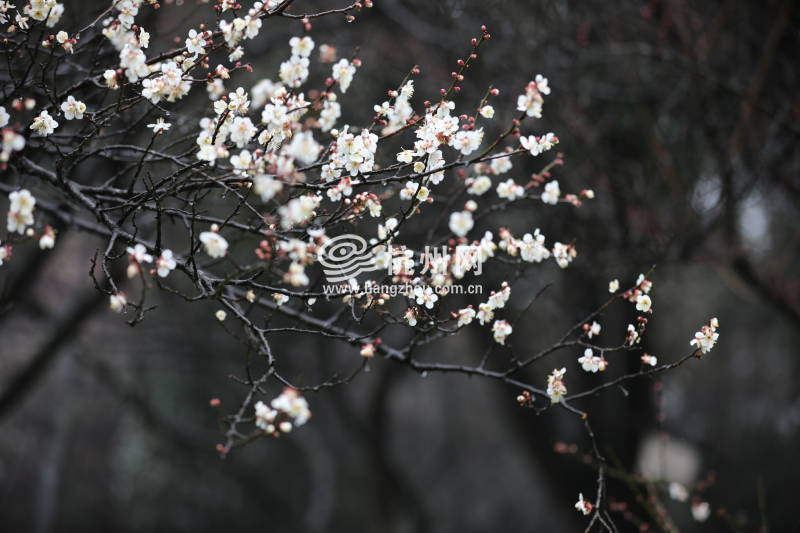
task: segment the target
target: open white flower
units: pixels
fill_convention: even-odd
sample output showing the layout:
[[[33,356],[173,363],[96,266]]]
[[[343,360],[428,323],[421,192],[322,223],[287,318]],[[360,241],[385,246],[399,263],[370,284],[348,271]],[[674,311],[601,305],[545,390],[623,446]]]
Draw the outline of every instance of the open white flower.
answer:
[[[148,124],[147,127],[152,129],[154,134],[160,134],[165,132],[169,130],[171,126],[171,123],[166,122],[163,117],[159,117],[155,123]]]
[[[424,305],[427,309],[432,309],[435,303],[438,299],[438,295],[435,293],[431,287],[415,287],[414,292],[415,297],[417,305]]]
[[[10,120],[10,116],[6,110],[3,106],[0,106],[0,128],[4,127],[8,124]]]
[[[140,264],[145,263],[149,263],[153,261],[152,255],[148,254],[145,246],[141,244],[137,244],[133,247],[128,247],[126,251],[129,255],[131,260],[135,262]]]
[[[201,55],[205,54],[205,48],[206,40],[203,33],[198,33],[195,29],[191,29],[188,33],[188,37],[185,41],[186,49],[189,54]]]
[[[720,335],[716,331],[720,324],[716,318],[712,318],[707,325],[702,326],[701,331],[696,332],[694,338],[690,341],[690,345],[694,346],[700,350],[702,354],[708,353],[715,345]]]
[[[513,332],[512,327],[507,321],[503,320],[498,320],[494,322],[492,329],[494,335],[494,339],[498,344],[504,345],[506,338]]]
[[[341,91],[344,95],[348,89],[353,79],[356,69],[348,60],[343,58],[333,66],[332,73],[332,78],[339,83]]]
[[[599,371],[604,371],[607,367],[607,362],[602,355],[600,356],[595,356],[593,351],[590,347],[584,351],[584,355],[577,360],[582,365],[582,369],[587,372],[596,373]]]
[[[561,194],[559,184],[557,180],[554,180],[547,183],[544,188],[544,191],[541,195],[541,199],[544,203],[548,204],[553,205],[557,204]]]
[[[463,211],[459,212],[455,212],[451,213],[449,221],[449,227],[452,232],[460,237],[464,237],[473,228],[474,224],[472,213],[468,211]]]
[[[34,132],[41,136],[48,136],[52,134],[59,125],[46,110],[43,110],[34,120],[30,127]]]
[[[164,249],[156,261],[157,273],[161,277],[163,278],[168,276],[170,272],[176,268],[177,264],[173,256],[173,252],[168,249]]]
[[[523,187],[515,183],[513,179],[509,179],[504,182],[501,182],[497,187],[496,191],[499,197],[511,201],[513,201],[524,196],[525,192]]]
[[[228,247],[228,241],[216,232],[210,231],[206,231],[199,234],[199,239],[204,246],[206,254],[213,258],[220,258],[226,255]]]
[[[289,42],[292,49],[292,55],[303,57],[309,57],[315,46],[313,39],[308,36],[303,37],[292,37]]]
[[[476,315],[475,311],[472,307],[468,307],[458,311],[457,315],[458,319],[457,323],[458,327],[462,327],[467,325],[472,322]]]
[[[86,105],[81,101],[76,100],[71,94],[60,106],[66,120],[81,119],[83,118],[83,114],[86,110]]]
[[[646,294],[641,294],[637,296],[636,303],[636,308],[637,310],[645,313],[650,311],[652,306],[652,301],[650,297]]]
[[[271,407],[276,410],[281,412],[291,418],[294,426],[303,426],[311,417],[311,412],[305,398],[300,395],[298,391],[287,387],[282,394],[271,401]]]
[[[559,141],[557,137],[551,132],[539,137],[533,136],[533,135],[526,137],[520,137],[520,143],[523,148],[529,151],[532,156],[536,156],[553,148]]]

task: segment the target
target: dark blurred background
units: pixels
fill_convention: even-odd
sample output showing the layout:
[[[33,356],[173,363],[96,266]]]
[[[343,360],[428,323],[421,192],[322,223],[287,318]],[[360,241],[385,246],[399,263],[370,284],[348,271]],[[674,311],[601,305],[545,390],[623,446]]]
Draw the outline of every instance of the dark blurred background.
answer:
[[[686,354],[692,334],[713,315],[721,321],[721,341],[712,353],[656,380],[644,379],[580,404],[590,411],[604,453],[619,472],[642,472],[659,481],[681,481],[713,509],[707,522],[695,522],[686,503],[666,503],[674,527],[682,531],[800,531],[795,488],[800,480],[799,262],[800,138],[800,7],[794,0],[648,1],[375,0],[376,5],[350,24],[337,16],[314,22],[314,41],[334,45],[344,56],[357,47],[364,64],[342,103],[351,123],[369,123],[373,109],[416,63],[421,67],[414,107],[437,94],[483,23],[493,35],[462,85],[458,108],[472,108],[491,84],[502,91],[494,100],[497,128],[513,115],[516,96],[537,72],[548,76],[553,92],[545,102],[544,119],[525,126],[525,133],[557,132],[566,164],[555,171],[563,190],[595,189],[597,199],[578,210],[505,212],[492,222],[520,233],[539,226],[547,236],[578,243],[579,257],[565,273],[549,265],[515,291],[520,294],[554,283],[512,337],[518,352],[548,346],[566,328],[605,300],[607,281],[619,277],[624,286],[655,264],[654,313],[645,349],[665,363]],[[515,406],[516,389],[463,376],[421,375],[377,358],[352,385],[308,395],[314,416],[310,423],[284,439],[256,441],[220,461],[213,448],[222,438],[209,398],[218,397],[231,410],[244,392],[226,376],[242,372],[243,348],[214,321],[212,304],[192,305],[165,295],[149,297],[159,307],[134,329],[106,310],[106,299],[92,290],[89,259],[101,242],[81,232],[64,230],[54,252],[15,250],[14,260],[0,269],[0,528],[4,531],[459,531],[582,531],[586,521],[572,508],[579,492],[594,494],[594,470],[583,461],[588,448],[581,424],[558,409],[539,415]],[[282,340],[284,374],[307,383],[353,365],[352,348],[317,344],[319,339],[294,336]],[[258,75],[277,79],[278,64],[288,56],[287,37],[303,32],[301,24],[270,20],[250,48]],[[154,17],[149,9],[137,20],[155,36],[179,35],[208,16],[209,6],[165,4]],[[420,357],[476,362],[490,339],[476,328],[435,347]],[[641,507],[648,494],[612,478],[609,500],[625,503],[630,514],[613,513],[624,530],[638,530],[641,520],[658,530]],[[65,27],[94,18],[107,3],[66,1]],[[620,359],[603,377],[567,374],[571,392],[639,367]],[[602,316],[603,329],[618,337],[635,314],[621,307]],[[523,377],[541,385],[552,366],[574,363],[579,354],[562,353]],[[518,182],[539,169],[533,160],[514,164]],[[327,1],[298,1],[296,11],[336,6]],[[315,66],[312,75],[323,79],[328,67]]]

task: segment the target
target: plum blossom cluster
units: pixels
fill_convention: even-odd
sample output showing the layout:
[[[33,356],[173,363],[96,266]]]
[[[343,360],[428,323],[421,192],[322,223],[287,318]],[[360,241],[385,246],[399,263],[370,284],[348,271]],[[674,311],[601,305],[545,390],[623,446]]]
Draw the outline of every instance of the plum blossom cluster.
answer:
[[[34,224],[34,218],[33,214],[36,203],[36,200],[30,192],[26,188],[21,190],[12,192],[9,195],[10,206],[7,215],[7,228],[8,232],[21,234],[25,233],[26,228]]]
[[[422,70],[416,65],[378,100],[353,105],[373,118],[365,124],[342,114],[342,103],[360,79],[361,59],[314,40],[312,20],[334,13],[352,19],[373,4],[365,0],[317,14],[298,13],[291,1],[270,0],[245,7],[230,0],[217,0],[207,7],[209,23],[180,28],[165,36],[142,28],[140,12],[160,7],[152,0],[119,0],[86,28],[59,28],[64,6],[51,0],[37,0],[19,8],[0,1],[0,20],[13,26],[5,32],[10,49],[24,51],[8,61],[20,86],[8,110],[0,106],[1,166],[25,181],[1,189],[9,194],[8,239],[15,243],[36,237],[41,249],[53,248],[60,225],[75,225],[106,240],[91,265],[95,285],[107,295],[110,311],[126,314],[134,325],[152,310],[143,303],[148,292],[159,289],[211,307],[206,312],[257,355],[264,373],[236,379],[247,389],[238,414],[222,417],[227,429],[223,451],[250,440],[241,427],[257,428],[254,437],[283,435],[306,423],[312,414],[301,392],[351,382],[371,359],[400,363],[420,372],[460,372],[519,386],[521,371],[554,352],[583,350],[577,365],[592,374],[606,370],[613,352],[634,353],[642,362],[640,371],[622,380],[663,369],[654,356],[642,352],[641,339],[653,311],[652,282],[642,274],[631,289],[621,292],[618,280],[609,283],[610,299],[634,307],[638,318],[625,331],[621,347],[600,345],[602,307],[567,331],[562,340],[534,355],[524,354],[514,341],[527,317],[508,317],[513,284],[515,300],[531,290],[514,284],[538,269],[564,269],[579,259],[575,240],[550,228],[547,216],[563,218],[595,196],[591,188],[573,189],[552,173],[565,162],[555,133],[535,131],[551,84],[539,73],[506,105],[515,117],[500,125],[500,90],[489,87],[479,101],[466,101],[460,87],[492,35],[483,27],[438,93],[426,99],[415,80]],[[360,366],[352,375],[321,383],[291,383],[271,343],[275,331],[316,335],[326,343],[345,342]],[[355,232],[363,245],[349,250],[386,284],[410,286],[410,291],[326,291],[321,251],[336,235]],[[491,349],[510,353],[510,366],[496,370],[469,362],[432,362],[411,353],[457,334],[476,320]],[[283,43],[285,62],[247,61],[262,29],[285,17],[301,22],[302,32]],[[564,366],[548,374],[545,389],[527,383],[519,404],[531,408],[539,397],[578,415],[581,392],[567,392]],[[487,297],[462,298],[439,289],[463,286],[490,272],[504,282]],[[717,343],[716,318],[695,335],[691,345],[705,354]],[[255,399],[273,382],[288,387],[268,404]],[[25,59],[44,50],[57,61],[32,65]],[[439,251],[422,254],[420,233]],[[12,257],[10,243],[0,246],[0,264]],[[507,210],[517,210],[524,225],[502,218]],[[588,515],[594,508],[580,496],[578,510]],[[65,77],[55,86],[39,86],[56,75]]]
[[[717,342],[720,334],[716,331],[719,327],[719,322],[717,318],[712,318],[707,325],[702,326],[700,330],[694,334],[694,338],[690,341],[690,345],[700,350],[701,354],[706,354],[711,351]]]
[[[307,401],[296,389],[286,387],[282,393],[271,401],[269,406],[259,400],[255,405],[255,425],[267,434],[277,437],[285,433],[289,433],[293,428],[302,426],[312,417]]]
[[[495,314],[496,310],[504,308],[511,295],[511,290],[510,286],[507,282],[503,282],[499,291],[492,291],[487,301],[479,304],[477,312],[470,306],[460,310],[454,316],[457,320],[458,327],[468,326],[476,317],[480,325],[492,324],[492,331],[494,340],[499,344],[504,345],[508,337],[513,331],[512,325],[506,320],[495,320]]]

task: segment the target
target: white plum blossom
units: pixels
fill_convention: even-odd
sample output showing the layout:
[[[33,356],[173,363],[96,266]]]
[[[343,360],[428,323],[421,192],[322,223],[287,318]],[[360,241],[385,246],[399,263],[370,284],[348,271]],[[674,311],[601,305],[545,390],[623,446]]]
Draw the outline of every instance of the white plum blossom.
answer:
[[[157,103],[163,100],[170,102],[174,102],[184,97],[191,89],[191,84],[189,80],[185,79],[182,68],[174,60],[160,65],[160,75],[142,80],[142,95],[153,103]],[[186,68],[187,64],[185,61],[182,67]]]
[[[34,132],[41,136],[48,136],[52,134],[59,125],[46,110],[43,110],[34,120],[30,127]]]
[[[416,310],[412,308],[408,308],[405,314],[404,313],[404,318],[409,326],[413,327],[417,325],[418,322]]]
[[[153,257],[147,251],[146,247],[140,243],[132,247],[128,247],[126,251],[129,255],[131,260],[139,264],[147,263],[151,263],[153,261]]]
[[[533,235],[526,233],[521,240],[516,243],[519,249],[521,260],[528,262],[534,262],[538,263],[550,257],[550,252],[545,245],[545,236],[541,234],[537,227]]]
[[[343,58],[333,65],[331,78],[338,82],[342,93],[346,93],[353,79],[356,70],[355,66],[346,59]]]
[[[248,117],[242,117],[238,116],[233,121],[230,131],[230,140],[240,149],[247,145],[257,132],[256,128]]]
[[[709,324],[701,327],[700,331],[696,332],[694,338],[690,341],[690,345],[694,346],[701,351],[702,355],[711,351],[715,345],[720,335],[716,331],[719,326],[718,318],[712,318],[709,322]]]
[[[56,35],[56,42],[61,45],[62,48],[71,54],[75,53],[73,46],[77,39],[70,39],[68,33],[61,29]]]
[[[55,237],[56,237],[54,229],[48,225],[39,240],[39,246],[41,250],[52,249],[55,245]]]
[[[311,417],[311,413],[307,402],[305,398],[301,396],[297,390],[287,387],[280,395],[271,401],[271,407],[291,418],[294,425],[299,427],[305,424]]]
[[[303,57],[309,57],[315,46],[313,39],[308,36],[303,37],[292,37],[289,42],[292,49],[292,55]]]
[[[510,297],[511,291],[510,287],[507,282],[503,282],[501,291],[493,291],[487,301],[493,309],[500,309],[504,307]]]
[[[485,118],[490,119],[494,117],[495,112],[494,108],[490,105],[484,105],[484,106],[480,108],[479,112],[481,116]]]
[[[520,185],[516,184],[513,179],[509,179],[504,182],[501,182],[497,187],[496,191],[499,197],[509,201],[513,201],[524,196],[525,194],[524,188]]]
[[[563,381],[566,370],[566,368],[554,369],[548,377],[547,380],[547,388],[546,392],[552,403],[559,403],[567,393],[567,389]]]
[[[262,202],[267,202],[273,198],[283,189],[283,184],[271,176],[265,175],[258,175],[253,178],[253,191],[260,196]]]
[[[186,50],[190,54],[201,55],[205,54],[205,48],[206,40],[203,32],[199,33],[194,29],[191,29],[188,33],[188,37],[185,41]]]
[[[510,157],[506,156],[507,157],[498,157],[491,160],[490,167],[491,171],[496,175],[499,175],[508,172],[513,166],[513,164]]]
[[[430,286],[425,288],[419,286],[414,288],[414,294],[416,301],[417,305],[424,305],[427,309],[432,309],[435,303],[438,299],[438,295],[437,295]]]
[[[559,184],[557,180],[554,180],[547,183],[544,188],[544,191],[541,195],[541,199],[544,203],[548,204],[553,205],[557,204],[561,194]]]
[[[460,237],[464,237],[473,228],[474,224],[472,213],[468,211],[463,211],[459,212],[455,212],[451,213],[449,221],[449,227],[452,232]]]
[[[477,317],[480,324],[483,325],[493,320],[494,318],[494,308],[488,301],[483,303],[479,304],[478,308]]]
[[[109,301],[109,305],[111,310],[117,313],[121,313],[124,309],[127,304],[126,296],[122,293],[117,293],[110,296]]]
[[[378,141],[378,136],[364,128],[358,136],[349,132],[349,127],[345,126],[338,134],[336,138],[336,150],[331,159],[332,163],[335,168],[341,168],[352,175],[355,176],[362,172],[368,172],[373,169],[375,153],[377,149]]]
[[[26,228],[34,223],[33,211],[37,201],[27,189],[22,189],[9,193],[10,206],[7,215],[7,231],[11,233],[15,232],[21,234],[25,233]]]
[[[334,126],[336,122],[341,115],[341,107],[337,100],[336,93],[332,92],[327,95],[327,97],[323,104],[323,106],[319,116],[320,129],[324,132],[330,131]]]
[[[523,148],[529,151],[532,156],[536,156],[553,148],[559,141],[557,137],[551,132],[539,137],[534,136],[522,137],[520,139],[520,143]]]
[[[315,210],[319,205],[322,197],[313,195],[306,195],[290,200],[286,205],[279,207],[279,213],[281,217],[281,226],[285,229],[308,222],[315,214]]]
[[[614,293],[618,291],[620,286],[619,279],[615,279],[609,282],[608,290],[610,293]]]
[[[322,147],[315,141],[311,131],[307,131],[296,134],[293,138],[287,149],[287,153],[299,161],[303,164],[308,165],[312,164],[317,158]]]
[[[636,310],[647,313],[651,310],[652,305],[652,301],[650,297],[646,294],[639,294],[636,299]]]
[[[135,82],[139,79],[148,75],[149,73],[146,56],[139,47],[131,43],[127,43],[120,52],[120,67],[124,69],[126,76],[130,82]]]
[[[542,114],[543,94],[549,94],[550,89],[545,78],[542,78],[538,81],[531,81],[526,87],[525,93],[519,96],[517,100],[517,110],[524,112],[528,117],[541,118]],[[543,83],[543,86],[545,90],[540,89],[540,83]]]
[[[536,87],[541,93],[545,95],[549,95],[551,91],[549,84],[548,79],[544,77],[540,74],[537,74],[534,80]]]
[[[653,367],[657,365],[657,357],[644,353],[640,358],[643,364],[649,365]]]
[[[406,149],[398,153],[397,152],[396,161],[404,163],[411,163],[416,153],[412,150]]]
[[[148,124],[147,127],[152,129],[154,134],[157,135],[168,131],[171,126],[171,123],[166,122],[163,117],[159,117],[155,123]]]
[[[234,155],[230,157],[230,161],[234,168],[238,170],[245,170],[249,169],[253,162],[253,158],[249,150],[243,150],[238,154]]]
[[[460,309],[457,314],[457,323],[458,327],[462,327],[467,325],[471,323],[474,319],[476,315],[475,310],[471,306],[466,308]]]
[[[705,522],[710,515],[711,511],[710,506],[708,502],[697,502],[692,504],[691,509],[691,513],[694,520],[698,522]]]
[[[494,322],[492,329],[494,340],[501,345],[505,345],[505,341],[508,336],[512,334],[512,327],[507,321],[503,320],[498,320]]]
[[[0,106],[0,128],[4,127],[8,124],[10,120],[10,116],[9,114],[3,106]]]
[[[582,366],[583,370],[587,372],[595,373],[599,371],[604,371],[607,367],[607,362],[602,355],[600,356],[595,356],[593,351],[590,347],[584,351],[584,355],[577,360]]]
[[[492,185],[492,180],[487,176],[484,175],[473,178],[468,178],[466,183],[468,185],[467,194],[479,196],[484,194],[490,189]]]
[[[115,70],[108,69],[104,71],[103,76],[107,87],[111,89],[115,89],[119,88],[119,82],[118,84],[117,74]]]
[[[304,266],[301,264],[293,261],[284,275],[283,280],[293,286],[296,287],[308,285],[310,281],[305,272]]]
[[[291,87],[298,88],[305,82],[309,74],[309,58],[295,55],[280,65],[279,75],[282,81]]]
[[[552,250],[553,256],[559,267],[566,268],[576,256],[577,254],[576,250],[574,246],[556,242]]]
[[[588,338],[591,339],[595,336],[599,335],[603,327],[597,322],[593,321],[591,325],[584,325],[584,329]]]
[[[477,149],[480,145],[482,141],[484,132],[482,127],[480,129],[472,131],[460,131],[454,136],[450,145],[464,155],[468,155]]]
[[[204,231],[199,236],[199,240],[204,246],[206,254],[213,258],[220,258],[226,255],[228,247],[228,242],[218,233],[214,231]]]
[[[157,269],[157,275],[163,278],[168,276],[172,270],[176,268],[177,264],[172,251],[168,249],[164,249],[161,254],[156,260],[155,264]]]
[[[423,202],[427,200],[429,195],[429,189],[413,181],[408,181],[404,188],[400,190],[399,196],[401,200],[409,200],[415,197],[419,202]]]
[[[574,507],[580,512],[584,515],[589,515],[593,508],[593,504],[587,500],[585,500],[582,493],[579,493],[579,498]]]
[[[639,335],[638,331],[633,324],[628,324],[626,334],[626,341],[628,345],[634,345],[639,339]]]
[[[8,197],[10,203],[9,210],[29,214],[33,212],[36,204],[36,198],[26,189],[20,189],[22,190],[10,192]]]
[[[255,423],[257,427],[269,433],[275,433],[275,427],[273,424],[278,414],[278,411],[269,407],[263,401],[258,401],[255,405]]]
[[[60,106],[66,120],[81,119],[83,118],[83,114],[86,110],[86,104],[77,100],[71,95]]]
[[[225,321],[227,317],[227,313],[224,310],[220,309],[215,312],[215,318],[220,322],[221,322]]]

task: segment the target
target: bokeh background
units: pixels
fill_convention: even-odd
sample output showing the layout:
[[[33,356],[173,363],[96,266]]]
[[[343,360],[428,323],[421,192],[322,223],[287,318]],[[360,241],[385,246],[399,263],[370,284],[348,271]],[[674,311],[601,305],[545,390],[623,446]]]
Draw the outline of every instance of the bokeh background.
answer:
[[[645,347],[665,363],[686,354],[691,335],[712,315],[721,320],[721,341],[712,353],[656,380],[642,380],[586,401],[604,452],[623,477],[609,482],[610,499],[625,504],[630,514],[614,513],[623,530],[638,530],[641,518],[658,530],[640,507],[648,498],[625,484],[631,473],[644,472],[654,480],[682,482],[714,510],[704,524],[693,521],[688,503],[666,502],[671,519],[680,531],[800,531],[795,488],[800,480],[800,328],[800,217],[800,83],[800,6],[794,0],[647,1],[375,0],[376,6],[348,25],[341,16],[316,21],[311,36],[347,55],[357,48],[364,64],[342,104],[352,123],[369,123],[373,109],[416,63],[421,68],[414,105],[437,94],[483,23],[493,35],[465,79],[458,106],[473,106],[491,84],[501,90],[494,102],[499,124],[513,116],[516,96],[536,72],[548,76],[553,91],[531,133],[557,132],[566,164],[555,171],[563,190],[595,189],[597,199],[580,209],[549,214],[503,211],[493,222],[520,233],[531,230],[531,216],[545,234],[575,238],[580,256],[566,273],[548,266],[514,292],[524,294],[553,283],[513,335],[514,348],[524,353],[549,345],[567,327],[604,301],[608,279],[621,278],[624,286],[655,264],[654,312]],[[210,397],[232,408],[244,391],[227,377],[242,372],[243,347],[214,320],[212,304],[191,305],[170,296],[150,296],[158,308],[133,329],[106,310],[106,299],[92,290],[88,263],[101,241],[77,231],[64,230],[54,252],[17,249],[14,260],[0,269],[0,524],[2,531],[384,531],[582,531],[586,521],[572,508],[578,492],[594,494],[594,471],[583,460],[588,448],[580,424],[557,409],[541,415],[515,406],[516,389],[454,375],[423,376],[377,358],[353,384],[309,396],[313,421],[284,439],[256,441],[220,461],[213,448],[222,438]],[[294,379],[310,381],[353,366],[353,350],[294,335],[272,348],[286,354],[283,371]],[[287,38],[302,32],[301,24],[270,20],[251,47],[258,74],[276,78],[279,63],[288,55]],[[166,1],[154,17],[148,8],[139,21],[154,35],[180,35],[207,15],[210,6],[187,1],[181,6]],[[477,328],[419,355],[447,361],[477,361],[490,340]],[[65,26],[83,24],[106,8],[106,2],[66,0]],[[572,391],[638,368],[637,362],[618,360],[603,377],[569,375]],[[621,307],[602,316],[604,331],[621,333],[634,315]],[[542,383],[552,366],[573,363],[578,354],[565,353],[523,377]],[[338,6],[334,1],[298,1],[296,11]],[[531,160],[511,171],[522,179],[538,169]],[[491,272],[486,285],[499,284],[504,272]],[[328,68],[317,66],[312,75],[323,79]]]

